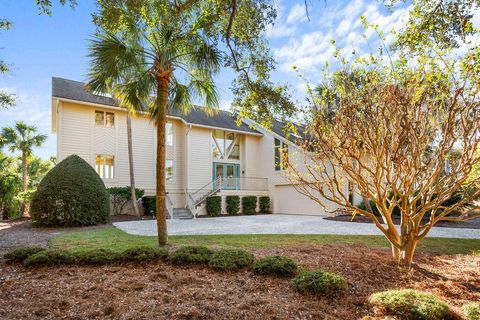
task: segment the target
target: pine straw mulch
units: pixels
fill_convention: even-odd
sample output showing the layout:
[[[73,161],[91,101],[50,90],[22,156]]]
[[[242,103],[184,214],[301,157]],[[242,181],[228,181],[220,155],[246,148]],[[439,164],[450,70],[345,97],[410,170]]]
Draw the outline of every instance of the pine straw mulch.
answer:
[[[360,246],[314,245],[290,248],[254,250],[257,256],[277,254],[289,256],[299,262],[303,268],[319,268],[340,273],[346,276],[349,284],[347,292],[336,297],[320,297],[299,295],[291,288],[291,279],[257,276],[248,271],[229,273],[216,272],[206,267],[175,267],[165,263],[98,267],[47,267],[35,269],[27,269],[20,266],[0,265],[0,319],[258,319],[360,319],[367,315],[374,316],[374,312],[367,302],[369,294],[383,290],[401,288],[413,288],[433,293],[445,300],[458,312],[464,302],[480,300],[480,257],[465,255],[447,256],[428,254],[417,254],[415,269],[406,273],[400,270],[392,261],[388,251]]]

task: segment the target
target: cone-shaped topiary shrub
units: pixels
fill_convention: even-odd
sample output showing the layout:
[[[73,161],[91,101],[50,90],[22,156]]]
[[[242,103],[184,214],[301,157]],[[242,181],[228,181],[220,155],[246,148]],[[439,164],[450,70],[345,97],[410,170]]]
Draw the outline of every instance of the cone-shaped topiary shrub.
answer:
[[[370,302],[376,307],[381,309],[386,314],[399,316],[403,319],[436,320],[444,319],[448,316],[449,309],[448,305],[440,299],[429,293],[408,289],[404,289],[402,290],[394,290],[381,292],[373,294],[370,298]]]
[[[92,167],[84,160],[76,155],[71,155],[55,166],[42,180],[32,198],[31,207],[31,217],[33,225],[44,226],[78,226],[93,225],[101,223],[108,223],[110,216],[109,195],[102,180]]]

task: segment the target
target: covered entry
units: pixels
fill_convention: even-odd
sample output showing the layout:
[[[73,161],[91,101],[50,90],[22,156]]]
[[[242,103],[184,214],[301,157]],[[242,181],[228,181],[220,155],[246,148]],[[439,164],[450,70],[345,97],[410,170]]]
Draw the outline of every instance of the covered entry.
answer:
[[[214,162],[213,169],[213,181],[217,181],[218,178],[222,178],[218,180],[221,185],[221,189],[228,190],[238,190],[240,187],[240,183],[239,179],[240,173],[240,165],[231,163],[222,163]]]

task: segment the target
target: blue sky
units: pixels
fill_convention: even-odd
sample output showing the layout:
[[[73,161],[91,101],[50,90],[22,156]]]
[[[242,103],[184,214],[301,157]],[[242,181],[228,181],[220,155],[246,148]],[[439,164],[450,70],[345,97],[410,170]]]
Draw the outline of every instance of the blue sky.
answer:
[[[87,47],[88,41],[94,30],[91,20],[91,14],[95,9],[95,0],[80,0],[77,7],[73,10],[68,7],[55,6],[51,17],[39,15],[33,0],[3,0],[0,18],[13,20],[13,29],[0,33],[0,58],[11,65],[12,73],[6,76],[0,76],[0,88],[17,95],[17,105],[14,109],[0,111],[0,128],[20,120],[37,126],[39,131],[49,135],[47,144],[36,152],[45,159],[56,153],[56,137],[51,132],[51,77],[54,76],[83,81],[88,70]],[[306,18],[304,0],[283,0],[277,2],[279,13],[276,25],[267,32],[271,49],[278,63],[278,67],[272,78],[276,81],[290,84],[296,98],[302,100],[304,96],[304,84],[292,70],[293,65],[297,66],[312,84],[321,80],[321,69],[326,61],[332,61],[333,48],[330,43],[333,38],[347,56],[354,48],[358,54],[367,53],[367,46],[361,35],[363,31],[359,19],[364,14],[370,22],[375,22],[386,32],[401,25],[408,11],[408,3],[389,12],[384,6],[376,1],[359,0],[347,1],[312,1],[310,8],[310,21]],[[232,99],[230,88],[232,73],[224,70],[217,79],[221,97],[221,107],[227,110]],[[371,48],[378,46],[373,34],[369,34]]]

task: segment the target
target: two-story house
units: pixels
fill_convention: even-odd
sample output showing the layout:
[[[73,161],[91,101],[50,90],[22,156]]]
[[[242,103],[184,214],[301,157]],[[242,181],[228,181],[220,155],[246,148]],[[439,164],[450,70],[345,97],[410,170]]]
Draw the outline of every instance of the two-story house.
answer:
[[[295,145],[285,138],[281,122],[274,122],[272,130],[266,130],[259,126],[254,130],[248,125],[250,120],[244,120],[239,127],[232,113],[221,110],[213,116],[207,115],[202,108],[196,108],[186,115],[172,111],[168,116],[166,140],[167,150],[166,159],[166,181],[170,211],[174,208],[188,209],[195,215],[205,214],[202,201],[206,196],[213,193],[223,196],[231,194],[240,195],[271,196],[272,213],[323,215],[328,214],[318,203],[297,192],[291,184],[282,174],[280,148],[294,149]],[[60,161],[72,154],[77,154],[93,166],[108,187],[129,185],[129,167],[127,145],[126,110],[116,106],[115,100],[108,96],[96,95],[86,90],[83,83],[55,77],[52,80],[52,130],[57,136],[57,159]],[[152,196],[155,192],[156,128],[146,114],[137,114],[132,119],[132,134],[134,163],[136,186]]]

